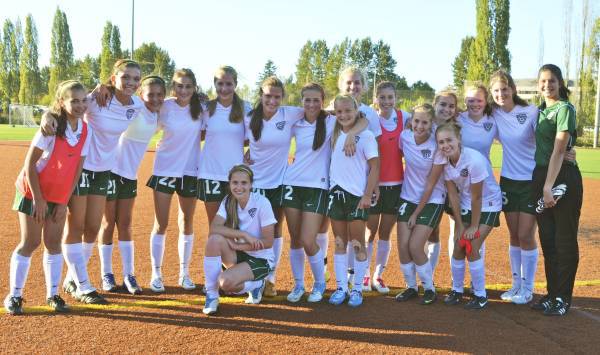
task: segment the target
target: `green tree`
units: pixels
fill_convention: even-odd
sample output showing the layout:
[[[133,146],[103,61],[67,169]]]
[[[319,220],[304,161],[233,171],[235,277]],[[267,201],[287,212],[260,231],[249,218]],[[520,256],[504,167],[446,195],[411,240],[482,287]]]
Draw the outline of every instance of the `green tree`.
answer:
[[[41,87],[40,72],[38,64],[38,33],[33,18],[30,13],[26,18],[25,22],[25,26],[23,47],[20,54],[20,75],[19,102],[23,104],[36,104],[42,91]]]
[[[493,0],[493,7],[494,11],[493,18],[493,37],[494,49],[493,56],[495,69],[502,68],[510,72],[511,68],[511,57],[508,48],[508,43],[510,31],[510,0]]]
[[[580,130],[584,126],[592,126],[596,115],[595,108],[595,101],[597,88],[598,72],[598,62],[600,54],[600,17],[597,17],[592,25],[591,32],[585,47],[583,60],[584,64],[584,69],[580,74],[580,83],[579,94],[581,103],[577,113],[577,123]]]
[[[259,89],[263,81],[267,78],[271,76],[275,76],[276,74],[277,68],[273,61],[270,58],[265,64],[263,70],[259,75],[257,83],[256,84]]]
[[[469,81],[480,81],[487,83],[491,74],[494,69],[493,56],[494,45],[493,38],[493,33],[491,23],[491,13],[489,4],[489,0],[476,0],[476,36],[470,49],[469,62],[466,78]]]
[[[156,75],[160,76],[166,80],[170,80],[172,77],[175,70],[175,63],[170,57],[167,51],[159,47],[153,42],[149,43],[144,43],[134,51],[133,57],[140,65],[142,69],[142,75]]]
[[[113,24],[111,35],[111,53],[113,57],[115,60],[123,58],[123,53],[121,48],[121,44],[120,33],[118,26],[114,25]]]
[[[326,75],[324,81],[325,90],[328,97],[333,97],[338,91],[338,79],[339,73],[348,63],[348,53],[352,42],[346,37],[340,44],[336,44],[331,48],[325,68],[326,68]]]
[[[74,69],[73,47],[70,35],[69,26],[67,20],[66,14],[57,7],[54,18],[52,30],[51,42],[50,65],[50,77],[48,83],[48,92],[51,96],[55,91],[57,84],[72,77]]]
[[[102,46],[100,58],[100,81],[105,82],[109,79],[112,72],[112,68],[117,59],[122,58],[123,54],[121,48],[120,33],[118,27],[110,22],[107,22],[103,31],[102,42]]]
[[[461,96],[464,89],[464,85],[467,77],[467,73],[469,61],[469,55],[475,38],[471,36],[467,36],[462,40],[459,54],[456,57],[452,65],[453,77],[453,82],[456,89]]]
[[[78,82],[79,80],[88,90],[92,90],[99,82],[99,77],[100,65],[98,59],[90,56],[91,55],[86,55],[83,59],[79,59],[75,61],[75,71]]]
[[[2,40],[0,43],[0,99],[2,102],[4,111],[7,112],[8,106],[12,102],[18,102],[18,98],[20,82],[19,71],[19,58],[20,52],[19,41],[19,36],[13,23],[8,19],[4,21]]]
[[[300,84],[314,81],[312,67],[311,63],[313,55],[313,45],[312,41],[308,40],[303,46],[300,51],[299,58],[296,67],[296,72],[295,74],[297,83]]]
[[[312,81],[323,84],[327,74],[326,69],[326,65],[328,60],[329,54],[329,50],[327,44],[325,40],[316,40],[312,45],[312,57],[311,64],[313,75]]]

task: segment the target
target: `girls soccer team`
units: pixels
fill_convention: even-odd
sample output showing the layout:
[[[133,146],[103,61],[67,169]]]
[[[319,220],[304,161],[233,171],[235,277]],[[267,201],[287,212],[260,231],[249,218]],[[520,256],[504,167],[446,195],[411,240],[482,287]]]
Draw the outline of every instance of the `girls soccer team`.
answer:
[[[549,292],[531,307],[550,315],[564,315],[569,310],[578,258],[577,233],[582,191],[581,177],[576,164],[566,153],[575,144],[575,114],[559,69],[551,64],[541,68],[537,79],[544,102],[541,113],[518,97],[513,79],[504,71],[495,72],[490,82],[491,96],[485,86],[477,85],[466,89],[466,112],[457,115],[458,97],[451,92],[438,93],[432,105],[418,105],[411,114],[396,109],[396,90],[391,82],[380,83],[375,90],[378,112],[360,102],[366,87],[365,76],[354,66],[341,71],[338,83],[340,94],[332,102],[333,115],[323,110],[324,88],[311,82],[302,88],[302,108],[280,106],[285,93],[283,82],[272,76],[263,81],[253,109],[236,95],[237,74],[232,67],[219,67],[214,76],[217,99],[204,101],[191,69],[176,70],[171,85],[173,98],[165,99],[166,83],[156,75],[142,78],[139,65],[133,61],[117,61],[110,82],[86,97],[83,85],[70,80],[59,85],[52,110],[43,119],[50,136],[37,132],[18,178],[14,209],[18,211],[22,238],[10,261],[10,291],[3,304],[9,314],[22,314],[22,291],[28,274],[31,255],[43,239],[48,305],[60,312],[70,310],[58,293],[63,257],[69,269],[62,288],[83,303],[107,303],[88,280],[87,265],[98,235],[103,291],[114,291],[117,287],[112,268],[113,234],[116,226],[123,273],[123,287],[134,295],[142,292],[134,273],[134,248],[131,229],[139,165],[152,135],[159,129],[163,131],[155,157],[153,174],[146,185],[154,190],[155,222],[150,238],[152,274],[150,288],[154,292],[165,292],[161,270],[171,198],[177,192],[179,204],[179,285],[188,291],[196,288],[189,271],[194,239],[193,218],[197,198],[204,201],[211,227],[205,248],[204,267],[206,298],[204,314],[217,313],[220,292],[248,293],[247,303],[260,303],[262,296],[276,296],[275,277],[283,246],[281,224],[285,214],[290,236],[290,262],[295,285],[286,300],[297,303],[305,295],[304,266],[307,256],[314,281],[308,302],[321,302],[326,289],[327,225],[330,220],[335,240],[334,261],[336,288],[328,303],[356,307],[363,303],[363,291],[389,292],[382,275],[388,262],[391,230],[396,222],[400,265],[408,288],[395,297],[398,302],[418,297],[417,274],[425,289],[421,304],[433,304],[437,297],[433,279],[439,253],[439,222],[445,206],[452,219],[449,247],[453,287],[443,301],[450,306],[460,303],[464,293],[465,257],[469,262],[473,296],[464,308],[481,309],[488,304],[485,288],[484,241],[499,223],[500,210],[504,210],[510,234],[509,252],[514,285],[501,298],[521,305],[531,301],[538,254],[533,231],[538,221]],[[500,186],[496,183],[488,156],[493,139],[501,141],[504,149]],[[369,273],[375,235],[378,239],[374,273]],[[295,159],[288,165],[288,153],[292,137],[296,142]],[[538,214],[533,210],[541,196]],[[140,87],[140,99],[133,94]],[[533,179],[534,193],[528,191]]]

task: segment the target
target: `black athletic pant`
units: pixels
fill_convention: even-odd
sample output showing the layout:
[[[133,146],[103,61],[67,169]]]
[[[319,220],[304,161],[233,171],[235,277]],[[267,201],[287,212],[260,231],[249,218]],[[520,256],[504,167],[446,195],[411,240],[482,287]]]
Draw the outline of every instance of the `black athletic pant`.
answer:
[[[578,167],[570,164],[563,164],[557,177],[554,186],[564,183],[567,187],[566,193],[553,208],[545,209],[542,214],[537,214],[537,219],[540,241],[544,257],[544,263],[547,282],[547,292],[551,298],[560,297],[570,304],[579,260],[579,254],[577,238],[583,191],[582,178]],[[543,188],[547,173],[547,167],[536,166],[533,173],[532,182],[532,200],[537,202],[543,195]]]

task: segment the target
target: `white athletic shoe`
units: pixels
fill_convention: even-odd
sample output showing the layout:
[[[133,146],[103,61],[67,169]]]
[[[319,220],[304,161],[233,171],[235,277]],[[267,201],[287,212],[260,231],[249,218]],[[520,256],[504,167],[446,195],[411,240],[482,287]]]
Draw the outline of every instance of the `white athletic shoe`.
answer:
[[[149,286],[152,291],[156,293],[161,293],[165,292],[165,290],[162,278],[160,277],[156,278],[153,278],[151,281]]]
[[[373,288],[379,293],[382,294],[387,294],[391,291],[390,290],[385,284],[382,278],[376,278],[378,279],[374,279],[372,283]]]
[[[512,298],[516,295],[517,295],[520,289],[520,287],[514,286],[512,288],[505,292],[500,295],[501,299],[505,301],[512,301]]]
[[[302,286],[295,286],[291,292],[287,295],[287,300],[292,303],[296,303],[300,301],[302,297],[305,293],[305,288]]]
[[[207,315],[211,315],[216,313],[218,309],[219,302],[219,298],[211,298],[207,296],[206,298],[205,305],[203,309],[203,313]]]
[[[511,301],[516,304],[526,304],[532,301],[533,297],[533,293],[524,286],[522,287],[521,287],[518,293],[512,297]]]
[[[182,275],[184,276],[180,276],[178,284],[185,290],[191,291],[189,290],[194,290],[196,287],[195,283],[192,281],[189,275]]]

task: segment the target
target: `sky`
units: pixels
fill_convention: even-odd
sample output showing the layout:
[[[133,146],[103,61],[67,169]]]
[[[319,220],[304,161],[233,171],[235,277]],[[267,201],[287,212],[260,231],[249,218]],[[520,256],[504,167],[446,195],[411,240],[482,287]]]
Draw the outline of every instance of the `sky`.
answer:
[[[180,0],[137,0],[135,4],[134,43],[137,48],[141,43],[154,41],[168,52],[178,68],[187,67],[194,71],[201,86],[205,89],[211,86],[213,71],[222,64],[231,65],[238,71],[241,84],[253,85],[268,59],[273,60],[278,68],[278,75],[286,77],[294,73],[300,49],[307,40],[325,39],[330,47],[348,37],[352,39],[370,37],[375,42],[380,39],[389,44],[393,55],[397,62],[396,73],[406,78],[409,84],[419,80],[426,81],[438,91],[452,83],[452,61],[459,51],[462,38],[468,35],[475,35],[475,0],[382,0],[378,1],[338,0],[253,0],[188,1]],[[102,30],[107,20],[120,28],[123,49],[131,48],[132,0],[104,0],[100,1],[72,0],[6,0],[1,7],[0,20],[21,18],[23,23],[26,15],[31,13],[38,29],[40,66],[48,65],[52,22],[57,5],[67,14],[75,57],[100,54]],[[563,17],[565,1],[573,1],[572,47],[581,46],[581,0],[512,0],[511,4],[509,49],[512,56],[512,73],[514,78],[528,78],[536,76],[540,61],[540,38],[543,42],[543,62],[559,64],[564,70],[565,30]],[[599,10],[595,0],[591,0],[593,15],[597,17]],[[574,53],[571,57],[571,72],[574,72],[576,57]]]

